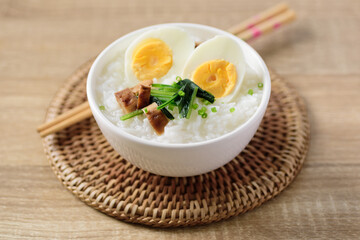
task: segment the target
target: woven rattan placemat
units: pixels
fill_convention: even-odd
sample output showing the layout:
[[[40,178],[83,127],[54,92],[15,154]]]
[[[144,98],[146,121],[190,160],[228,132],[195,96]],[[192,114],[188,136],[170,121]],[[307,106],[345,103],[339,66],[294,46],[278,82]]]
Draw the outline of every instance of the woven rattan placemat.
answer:
[[[103,136],[93,118],[85,120],[58,133],[47,136],[43,141],[44,148],[53,170],[58,178],[71,192],[88,205],[115,218],[129,222],[161,227],[191,226],[219,221],[248,211],[258,206],[277,195],[291,183],[302,167],[307,152],[309,141],[309,125],[307,113],[303,99],[280,77],[272,72],[272,93],[266,114],[255,136],[245,150],[229,163],[214,171],[199,176],[179,178],[166,177],[155,175],[137,168],[129,163],[114,151]],[[91,60],[78,69],[66,82],[52,101],[47,113],[46,120],[52,119],[59,114],[78,105],[86,100],[85,86],[87,74],[92,63]]]

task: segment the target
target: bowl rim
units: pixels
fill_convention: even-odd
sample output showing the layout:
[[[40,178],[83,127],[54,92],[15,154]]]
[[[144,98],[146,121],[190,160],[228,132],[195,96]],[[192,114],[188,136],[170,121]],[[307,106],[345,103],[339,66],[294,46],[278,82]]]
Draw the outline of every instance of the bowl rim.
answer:
[[[162,24],[153,25],[136,30],[126,34],[117,39],[107,46],[96,58],[91,67],[87,78],[86,91],[89,104],[96,121],[100,121],[105,124],[110,130],[118,135],[120,135],[128,140],[140,144],[155,147],[172,149],[179,148],[192,148],[220,142],[226,138],[232,137],[246,128],[259,117],[262,117],[262,110],[266,110],[270,98],[271,88],[271,81],[268,69],[265,63],[261,57],[251,46],[241,39],[230,33],[220,29],[206,25],[190,23],[164,23]],[[163,26],[192,27],[218,32],[246,45],[249,49],[256,57],[264,71],[263,76],[264,87],[263,90],[263,95],[259,106],[253,115],[245,122],[233,130],[225,134],[215,138],[199,142],[181,143],[168,143],[153,141],[130,134],[114,124],[108,119],[104,115],[97,106],[95,98],[95,89],[91,86],[95,85],[96,77],[94,76],[98,65],[109,51],[125,38],[139,33],[140,32]]]

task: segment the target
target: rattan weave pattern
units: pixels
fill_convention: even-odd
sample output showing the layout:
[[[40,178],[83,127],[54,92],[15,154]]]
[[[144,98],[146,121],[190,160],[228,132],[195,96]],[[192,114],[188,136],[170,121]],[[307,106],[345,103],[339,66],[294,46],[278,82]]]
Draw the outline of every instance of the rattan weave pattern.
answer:
[[[45,152],[57,177],[71,192],[88,205],[102,212],[121,220],[157,227],[191,226],[219,221],[248,211],[258,206],[277,195],[291,183],[300,170],[308,150],[309,138],[309,124],[306,108],[303,100],[294,89],[275,73],[271,73],[272,83],[272,93],[266,114],[256,134],[245,150],[229,163],[214,171],[198,176],[182,178],[174,178],[155,175],[137,168],[125,160],[114,151],[100,132],[93,118],[85,120],[58,133],[50,135],[43,139]],[[46,116],[47,121],[59,114],[70,109],[86,100],[85,85],[87,74],[93,61],[89,61],[78,69],[66,82],[52,101]]]

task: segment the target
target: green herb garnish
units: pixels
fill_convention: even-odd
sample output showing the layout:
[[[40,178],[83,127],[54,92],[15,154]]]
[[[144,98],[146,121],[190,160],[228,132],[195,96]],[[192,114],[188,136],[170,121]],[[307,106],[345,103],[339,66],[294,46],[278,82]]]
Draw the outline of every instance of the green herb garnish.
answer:
[[[154,96],[165,97],[169,97],[173,96],[174,92],[175,94],[177,90],[176,91],[172,91],[171,89],[171,91],[163,90],[151,89],[151,95]]]
[[[259,89],[263,88],[263,83],[258,83],[258,88],[261,88]]]
[[[157,97],[161,97],[163,100],[168,99],[164,103],[159,106],[158,109],[162,109],[171,103],[173,103],[178,107],[181,118],[182,117],[190,118],[191,112],[190,110],[192,107],[194,100],[193,93],[197,88],[196,97],[202,98],[208,101],[207,105],[215,101],[215,97],[210,93],[202,89],[197,85],[188,79],[184,79],[174,84],[169,85],[178,91],[172,95],[174,96],[169,97],[169,91],[162,95],[160,92],[152,91]],[[156,87],[160,87],[156,90],[161,91],[164,89],[164,86],[159,85],[155,85]]]
[[[168,105],[175,99],[179,96],[178,93],[175,93],[174,95],[165,102],[157,107],[157,109],[161,109],[167,106]],[[181,91],[180,89],[179,91]]]
[[[178,89],[182,87],[180,86],[179,86],[175,81],[171,86]]]
[[[195,88],[192,93],[190,100],[186,107],[189,109],[187,109],[186,118],[189,119],[191,114],[193,104],[195,100],[197,92],[198,92],[198,87],[195,87]]]
[[[177,84],[181,86],[184,86],[185,84],[189,84],[189,86],[191,89],[195,89],[193,88],[197,87],[199,88],[197,93],[197,97],[202,98],[209,101],[210,103],[214,103],[215,99],[215,97],[210,93],[202,89],[196,84],[190,80],[188,79],[184,79],[180,81]]]
[[[170,85],[162,84],[154,83],[153,85],[152,83],[151,95],[158,98],[164,102],[168,101],[180,88],[180,86],[175,83],[176,84]]]
[[[180,116],[181,117],[186,117],[190,107],[191,106],[190,103],[192,95],[192,91],[188,84],[187,84],[183,86],[185,88],[183,89],[184,95],[175,100],[175,102],[177,105],[179,110]]]
[[[253,90],[251,89],[249,89],[248,92],[249,95],[253,95]]]
[[[200,116],[203,118],[207,118],[208,114],[207,116],[207,113],[205,113]]]
[[[172,85],[163,84],[153,83],[151,86],[154,88],[160,88],[164,89],[165,88],[174,89],[178,89],[180,88],[176,83]]]
[[[202,100],[205,105],[209,105],[215,101],[215,97],[210,93],[202,89],[197,85],[188,79],[182,79],[179,76],[175,79],[178,81],[170,85],[157,83],[152,84],[150,96],[150,103],[156,102],[158,106],[157,109],[161,110],[170,120],[174,119],[174,117],[166,108],[167,106],[170,111],[174,110],[174,107],[177,107],[181,118],[185,118],[189,119],[191,115],[192,109],[196,109],[200,106],[194,102],[196,97],[202,98]],[[131,113],[125,115],[120,118],[122,120],[126,120],[135,116],[142,114],[143,112],[147,113],[147,109],[145,107],[144,110],[137,110]],[[206,107],[202,107],[198,112],[203,118],[207,117],[206,111],[207,111]]]
[[[100,110],[105,110],[105,106],[101,105],[99,107]]]
[[[137,109],[139,110],[136,110],[132,112],[122,116],[121,118],[120,116],[120,120],[124,121],[136,116],[139,115],[143,114],[145,112],[141,109]]]
[[[235,111],[235,108],[233,107],[229,109],[231,110],[230,111],[231,113]]]
[[[217,113],[217,111],[216,107],[213,107],[212,106],[211,111],[215,113],[216,111]]]

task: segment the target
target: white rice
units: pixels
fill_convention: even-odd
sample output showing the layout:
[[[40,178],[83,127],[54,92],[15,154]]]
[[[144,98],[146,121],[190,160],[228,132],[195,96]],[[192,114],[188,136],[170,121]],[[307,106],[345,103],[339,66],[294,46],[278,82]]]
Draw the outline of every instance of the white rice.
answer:
[[[125,78],[124,67],[124,52],[119,52],[117,56],[104,67],[101,77],[97,81],[97,102],[99,106],[104,106],[103,114],[115,125],[127,132],[138,137],[154,141],[168,143],[191,143],[203,141],[215,138],[230,132],[245,123],[256,111],[261,101],[262,95],[262,90],[258,88],[258,84],[262,80],[255,71],[248,67],[247,71],[240,90],[240,94],[234,98],[234,102],[224,103],[219,99],[213,104],[206,106],[198,99],[195,101],[199,106],[198,110],[193,110],[190,119],[179,119],[179,115],[176,108],[172,112],[176,120],[170,121],[165,128],[165,133],[159,137],[155,132],[144,114],[122,122],[119,118],[124,114],[122,110],[119,106],[114,96],[114,93],[125,88],[134,86],[136,83],[130,82]],[[202,106],[206,107],[208,116],[204,120],[197,112]],[[173,76],[168,79],[164,79],[163,83],[172,83],[177,76]],[[248,94],[249,89],[253,89],[253,95]],[[210,111],[212,107],[216,107],[217,112]],[[235,112],[230,112],[230,108],[235,108]]]

